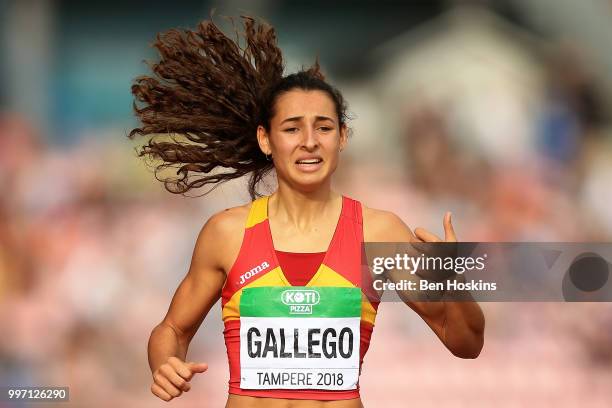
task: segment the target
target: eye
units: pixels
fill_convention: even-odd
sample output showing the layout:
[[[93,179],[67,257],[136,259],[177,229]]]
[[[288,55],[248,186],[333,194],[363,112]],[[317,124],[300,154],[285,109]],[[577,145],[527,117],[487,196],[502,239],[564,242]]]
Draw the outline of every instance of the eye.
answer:
[[[323,126],[319,127],[319,129],[325,132],[331,131],[333,129],[330,127],[326,126]]]
[[[295,127],[291,127],[291,128],[284,129],[285,132],[294,133],[299,129]]]

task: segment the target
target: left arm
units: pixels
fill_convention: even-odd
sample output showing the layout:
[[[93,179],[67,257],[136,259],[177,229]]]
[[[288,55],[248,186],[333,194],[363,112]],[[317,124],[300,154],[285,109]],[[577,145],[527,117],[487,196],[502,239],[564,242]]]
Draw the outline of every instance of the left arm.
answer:
[[[453,355],[462,358],[475,358],[479,355],[484,343],[484,334],[485,320],[481,308],[468,292],[463,292],[461,301],[438,301],[420,302],[411,300],[403,296],[404,302],[421,317]],[[371,209],[364,207],[364,241],[369,242],[443,242],[439,238],[421,228],[417,228],[413,234],[409,227],[396,215],[390,212]],[[457,242],[451,223],[450,214],[446,214],[444,221],[445,235],[445,242]],[[395,273],[391,272],[387,275],[393,282]]]

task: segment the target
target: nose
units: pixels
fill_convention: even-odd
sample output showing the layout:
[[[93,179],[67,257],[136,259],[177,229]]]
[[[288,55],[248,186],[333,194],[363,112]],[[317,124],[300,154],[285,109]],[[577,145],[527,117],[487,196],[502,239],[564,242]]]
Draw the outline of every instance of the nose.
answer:
[[[317,148],[318,146],[318,137],[317,133],[314,128],[314,126],[308,126],[303,133],[302,144],[303,147],[308,150],[311,151]]]

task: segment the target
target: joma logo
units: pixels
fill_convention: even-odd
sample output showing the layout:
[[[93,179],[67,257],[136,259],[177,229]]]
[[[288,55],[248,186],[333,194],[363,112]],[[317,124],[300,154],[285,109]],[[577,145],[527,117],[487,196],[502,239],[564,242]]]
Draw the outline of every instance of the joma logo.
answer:
[[[267,263],[269,262],[265,261],[258,265],[241,275],[239,283],[242,284],[244,283],[253,276],[263,271],[271,266]]]

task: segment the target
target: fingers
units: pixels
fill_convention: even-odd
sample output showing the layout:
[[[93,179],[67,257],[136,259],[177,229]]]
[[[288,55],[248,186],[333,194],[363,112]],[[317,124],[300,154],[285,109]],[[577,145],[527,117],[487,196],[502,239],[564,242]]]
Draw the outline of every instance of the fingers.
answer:
[[[177,374],[185,380],[188,381],[193,377],[193,373],[189,367],[189,363],[186,363],[175,357],[170,357],[168,360],[168,364],[170,364]]]
[[[449,210],[445,215],[443,223],[445,232],[445,241],[448,242],[457,242],[457,240],[451,220],[451,213]]]
[[[179,375],[173,366],[169,364],[167,364],[160,367],[160,371],[169,382],[179,390],[185,391],[190,387],[187,387],[188,383],[186,379]],[[190,371],[185,367],[181,367],[187,371]]]
[[[206,363],[198,363],[190,362],[189,361],[188,366],[192,373],[201,373],[205,372],[208,368],[208,364]]]
[[[159,371],[153,375],[155,384],[159,386],[166,393],[170,396],[170,399],[180,396],[183,392],[175,386]],[[153,386],[152,389],[153,392]]]
[[[442,240],[434,234],[420,227],[419,227],[414,230],[414,232],[415,236],[420,240],[424,242],[442,242]]]
[[[151,387],[151,392],[155,395],[161,399],[165,401],[170,401],[173,397],[164,390],[161,386],[156,383],[152,383],[154,384]]]
[[[414,232],[416,238],[422,242],[457,242],[457,238],[454,229],[452,225],[451,215],[452,215],[450,211],[447,211],[444,216],[443,223],[445,235],[444,241],[440,238],[434,234],[420,227],[415,229]]]
[[[161,365],[156,371],[153,376],[154,382],[150,389],[152,393],[163,400],[168,401],[179,396],[184,392],[188,392],[191,388],[191,384],[189,382],[195,373],[200,373],[205,372],[208,368],[208,364],[204,363],[196,363],[192,362],[186,363],[176,357],[170,357],[166,363]]]

